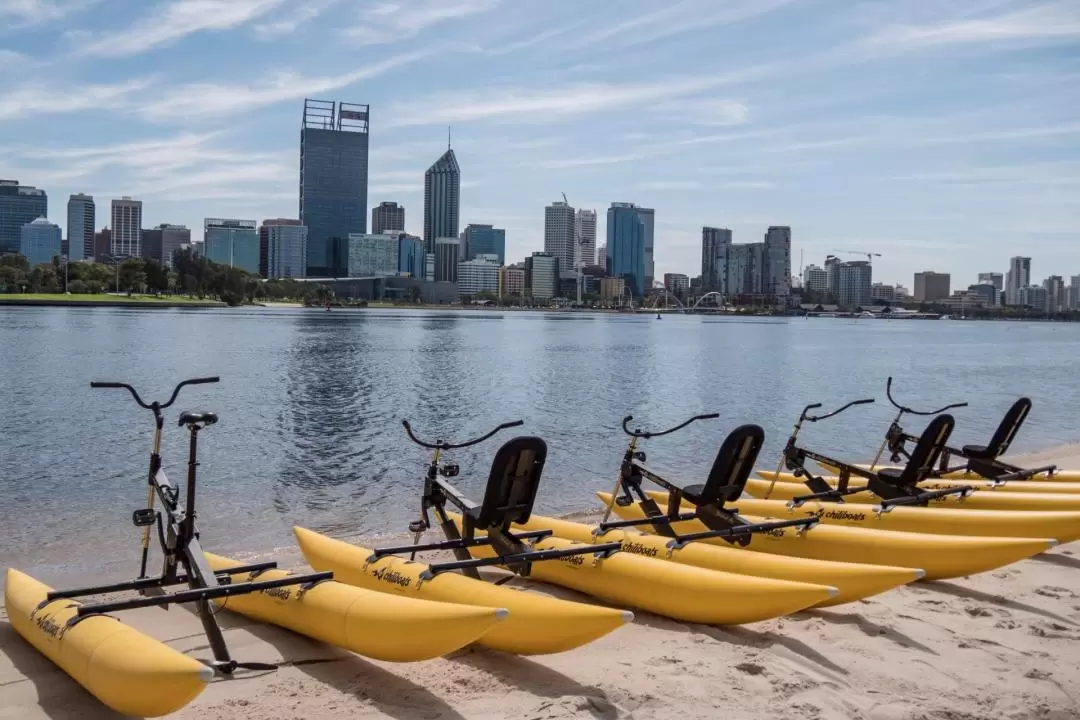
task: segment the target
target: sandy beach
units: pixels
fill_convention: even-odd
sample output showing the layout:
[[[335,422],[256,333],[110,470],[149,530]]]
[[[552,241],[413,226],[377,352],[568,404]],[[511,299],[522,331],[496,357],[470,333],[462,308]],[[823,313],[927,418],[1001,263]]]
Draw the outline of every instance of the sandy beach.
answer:
[[[1080,552],[1073,544],[993,572],[959,580],[917,583],[856,603],[743,626],[722,628],[680,623],[638,611],[634,623],[578,650],[555,655],[525,658],[472,647],[433,661],[400,665],[373,661],[225,611],[218,615],[235,658],[283,664],[273,672],[241,671],[234,678],[214,681],[193,703],[171,717],[179,719],[438,718],[517,718],[535,720],[558,718],[719,718],[765,720],[788,716],[816,720],[1065,720],[1080,717]],[[117,718],[14,633],[4,617],[0,618],[0,719]],[[210,655],[197,618],[185,608],[124,611],[122,620],[199,659]],[[1026,462],[1056,462],[1067,468],[1080,467],[1080,444],[1015,460]],[[560,588],[514,578],[512,585],[589,603],[588,598]],[[297,550],[274,553],[281,567],[304,567]]]

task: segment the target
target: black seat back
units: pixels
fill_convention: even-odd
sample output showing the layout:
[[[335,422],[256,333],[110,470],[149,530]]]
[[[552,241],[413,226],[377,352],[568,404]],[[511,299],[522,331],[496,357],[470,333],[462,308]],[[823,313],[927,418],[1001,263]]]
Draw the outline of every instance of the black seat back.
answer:
[[[494,527],[508,529],[511,524],[528,522],[538,489],[546,459],[547,445],[541,438],[533,436],[521,436],[509,440],[498,450],[493,461],[482,503],[473,517],[474,525],[480,529]]]
[[[910,458],[895,484],[902,486],[914,486],[928,476],[944,449],[955,424],[953,416],[946,413],[937,416],[927,425],[911,453]]]
[[[1021,397],[1010,408],[995,431],[986,449],[991,458],[998,458],[1005,454],[1031,409],[1032,403],[1029,398]]]
[[[696,495],[700,504],[722,503],[738,499],[754,467],[764,441],[764,432],[761,426],[750,424],[745,424],[734,429],[721,445],[704,486],[686,487],[686,493]]]

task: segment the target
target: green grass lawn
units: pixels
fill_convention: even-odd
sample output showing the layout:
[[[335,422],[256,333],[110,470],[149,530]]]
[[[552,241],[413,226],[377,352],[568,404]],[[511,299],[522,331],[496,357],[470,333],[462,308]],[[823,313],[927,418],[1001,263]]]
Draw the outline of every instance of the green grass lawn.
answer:
[[[67,295],[59,293],[30,293],[22,294],[14,293],[12,294],[0,294],[0,303],[5,299],[17,300],[50,301],[77,303],[115,303],[119,304],[133,302],[192,303],[221,304],[217,301],[208,299],[202,300],[185,296],[160,297],[148,295],[134,295],[130,297],[126,295],[92,294],[77,294]]]

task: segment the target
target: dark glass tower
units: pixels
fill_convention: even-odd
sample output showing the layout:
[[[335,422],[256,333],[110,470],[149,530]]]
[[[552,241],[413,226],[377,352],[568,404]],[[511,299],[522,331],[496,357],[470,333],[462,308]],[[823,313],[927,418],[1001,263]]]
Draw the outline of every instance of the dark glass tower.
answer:
[[[450,147],[425,173],[424,240],[425,250],[429,253],[435,253],[435,242],[438,237],[458,238],[459,232],[460,171],[454,151]]]
[[[307,249],[307,276],[312,277],[342,277],[347,276],[348,234],[367,232],[369,106],[338,102],[306,99],[301,134],[300,165],[300,196],[299,213],[301,223],[308,228]]]

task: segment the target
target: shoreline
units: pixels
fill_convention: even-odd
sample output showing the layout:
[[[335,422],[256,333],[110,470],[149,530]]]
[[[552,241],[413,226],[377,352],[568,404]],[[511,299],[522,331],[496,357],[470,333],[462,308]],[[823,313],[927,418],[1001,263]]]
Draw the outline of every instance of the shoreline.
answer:
[[[96,296],[58,296],[54,298],[31,297],[26,298],[15,295],[0,295],[0,306],[19,307],[114,307],[143,309],[148,308],[223,308],[228,307],[225,302],[209,300],[168,300],[127,298],[127,296],[113,296],[115,299],[107,299]]]

